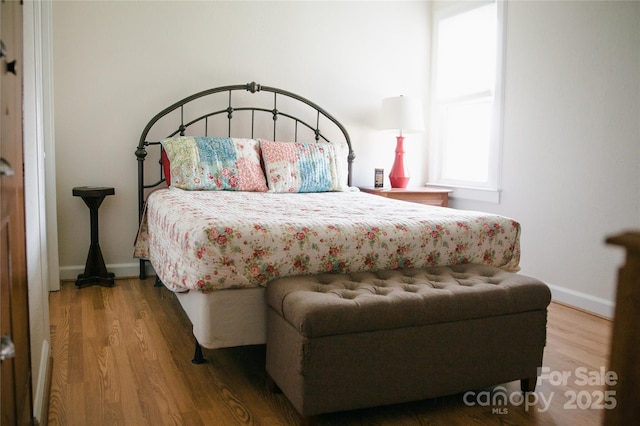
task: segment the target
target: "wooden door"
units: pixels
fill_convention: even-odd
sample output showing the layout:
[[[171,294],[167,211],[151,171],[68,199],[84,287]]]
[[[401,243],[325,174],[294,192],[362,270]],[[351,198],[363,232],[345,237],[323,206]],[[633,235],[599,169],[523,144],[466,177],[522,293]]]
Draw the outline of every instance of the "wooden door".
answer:
[[[0,6],[0,39],[3,47],[0,60],[0,266],[0,333],[2,337],[1,358],[6,357],[0,364],[0,425],[32,425],[32,400],[28,304],[24,202],[22,104],[22,4],[15,0],[2,0]],[[10,354],[11,342],[14,346],[16,353]]]

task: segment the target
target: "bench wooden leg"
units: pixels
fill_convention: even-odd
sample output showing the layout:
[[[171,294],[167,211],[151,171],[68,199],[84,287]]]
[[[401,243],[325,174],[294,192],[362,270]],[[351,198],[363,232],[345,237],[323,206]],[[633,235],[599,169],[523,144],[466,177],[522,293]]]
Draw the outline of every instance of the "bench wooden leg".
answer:
[[[318,416],[302,416],[301,419],[300,426],[317,426],[318,422]]]
[[[267,385],[270,392],[275,393],[282,393],[282,391],[277,384],[271,377],[271,376],[267,374]]]
[[[522,392],[534,392],[535,390],[536,385],[537,381],[537,377],[535,377],[531,378],[521,379],[521,388]]]

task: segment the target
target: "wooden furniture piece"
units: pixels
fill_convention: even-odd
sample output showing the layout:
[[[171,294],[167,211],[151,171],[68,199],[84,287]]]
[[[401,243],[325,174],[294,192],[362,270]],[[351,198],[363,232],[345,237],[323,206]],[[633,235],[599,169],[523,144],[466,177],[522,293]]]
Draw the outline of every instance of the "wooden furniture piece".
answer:
[[[83,187],[76,187],[72,189],[73,196],[77,196],[81,197],[90,210],[91,236],[91,242],[85,266],[84,273],[79,275],[76,281],[76,286],[80,288],[95,284],[112,287],[114,283],[114,274],[107,271],[103,258],[99,244],[98,219],[98,209],[106,196],[115,194],[114,188],[110,187],[99,187],[85,186]]]
[[[640,404],[638,398],[640,391],[640,369],[637,364],[640,356],[640,231],[634,231],[610,237],[605,242],[626,248],[626,262],[619,270],[615,312],[611,345],[609,370],[617,374],[617,384],[609,386],[609,390],[615,391],[616,407],[605,411],[605,425],[619,425],[632,424],[640,418]]]
[[[358,187],[361,191],[389,198],[412,202],[429,205],[448,207],[448,196],[453,191],[449,189],[424,187],[406,188],[385,188],[363,187]]]

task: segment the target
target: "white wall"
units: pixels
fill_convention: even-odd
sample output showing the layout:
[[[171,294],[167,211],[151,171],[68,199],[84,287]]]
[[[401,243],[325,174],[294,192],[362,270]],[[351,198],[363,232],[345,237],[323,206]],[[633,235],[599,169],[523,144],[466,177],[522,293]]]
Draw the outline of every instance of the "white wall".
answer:
[[[54,5],[54,56],[58,217],[61,273],[67,278],[74,278],[83,268],[90,240],[88,209],[81,200],[70,195],[74,186],[94,185],[115,187],[115,196],[107,197],[100,208],[100,244],[108,269],[118,275],[137,273],[131,253],[137,222],[136,180],[137,164],[134,153],[140,134],[148,120],[166,106],[195,92],[221,85],[256,82],[289,90],[311,99],[343,122],[349,130],[357,157],[354,183],[373,185],[374,167],[391,168],[396,138],[376,131],[377,114],[382,98],[402,94],[426,97],[428,69],[428,35],[429,4],[425,2],[207,2],[98,2],[56,1]],[[416,175],[415,182],[424,182],[425,177],[420,175],[422,152],[416,148],[409,167]]]
[[[500,206],[458,201],[451,203],[455,207],[495,211],[517,219],[522,223],[522,272],[539,278],[552,285],[555,298],[607,315],[611,314],[618,268],[623,258],[621,249],[605,245],[605,238],[622,230],[640,227],[640,33],[640,2],[509,2],[507,10],[506,70],[502,194]]]
[[[61,271],[72,279],[84,266],[89,238],[88,208],[70,193],[75,185],[107,185],[116,187],[116,195],[105,200],[100,210],[101,246],[108,268],[117,274],[137,274],[130,251],[136,228],[136,161],[133,153],[143,126],[157,111],[188,94],[214,86],[254,81],[299,93],[318,103],[343,122],[350,132],[357,157],[354,166],[354,185],[372,185],[374,167],[391,168],[395,138],[375,130],[380,99],[405,93],[428,98],[430,2],[54,2],[54,50],[57,180]],[[457,200],[451,204],[458,208],[492,211],[516,218],[522,223],[522,271],[553,284],[555,297],[607,314],[613,299],[616,270],[623,257],[618,249],[603,245],[604,237],[628,227],[640,227],[640,55],[640,11],[639,2],[514,2],[508,3],[503,182],[502,200],[500,205]],[[406,144],[414,186],[426,181],[426,135],[411,135]]]

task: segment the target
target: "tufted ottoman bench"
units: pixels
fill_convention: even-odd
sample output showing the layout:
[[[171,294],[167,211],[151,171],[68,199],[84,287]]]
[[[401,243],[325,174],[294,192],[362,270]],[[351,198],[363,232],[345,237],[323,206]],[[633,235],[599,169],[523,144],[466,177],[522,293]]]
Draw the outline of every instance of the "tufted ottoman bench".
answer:
[[[453,394],[521,379],[522,390],[534,391],[538,369],[541,365],[546,336],[546,309],[551,299],[549,287],[535,279],[482,265],[461,265],[450,267],[288,277],[275,280],[268,285],[266,292],[268,308],[266,369],[270,377],[306,420],[312,422],[317,414],[412,401]]]

